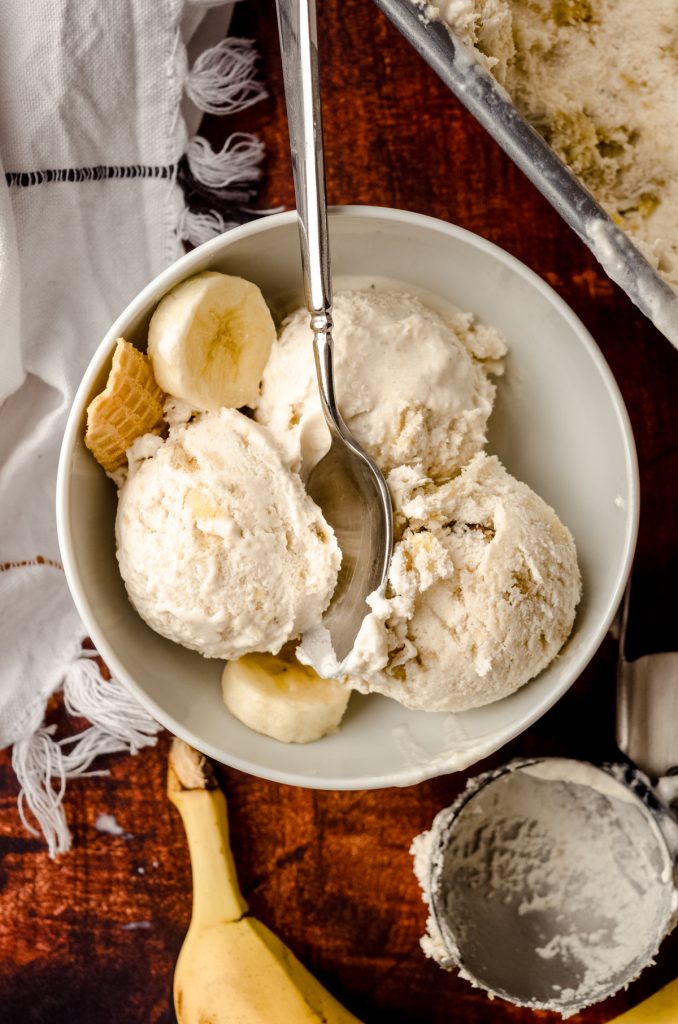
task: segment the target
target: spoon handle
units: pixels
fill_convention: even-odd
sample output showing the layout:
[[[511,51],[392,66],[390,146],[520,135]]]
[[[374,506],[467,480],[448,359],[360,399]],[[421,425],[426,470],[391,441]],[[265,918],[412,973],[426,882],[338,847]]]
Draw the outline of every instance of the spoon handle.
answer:
[[[305,294],[314,336],[314,351],[321,401],[325,418],[332,433],[342,434],[343,423],[337,407],[334,389],[332,331],[332,294],[325,183],[321,106],[319,85],[316,10],[315,0],[277,0],[278,23],[282,57],[284,86],[298,219]]]

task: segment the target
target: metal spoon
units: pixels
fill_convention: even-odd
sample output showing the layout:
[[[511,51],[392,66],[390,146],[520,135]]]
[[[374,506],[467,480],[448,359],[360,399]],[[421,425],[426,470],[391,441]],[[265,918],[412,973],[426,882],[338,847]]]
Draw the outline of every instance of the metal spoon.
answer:
[[[314,352],[322,409],[332,438],[329,451],[308,476],[307,489],[335,531],[343,557],[337,588],[323,620],[339,663],[349,654],[368,609],[364,599],[385,584],[393,546],[393,520],[390,493],[378,467],[352,437],[338,410],[334,389],[332,326],[332,297],[320,101],[315,0],[278,0],[277,10],[300,239],[306,302],[311,318]]]

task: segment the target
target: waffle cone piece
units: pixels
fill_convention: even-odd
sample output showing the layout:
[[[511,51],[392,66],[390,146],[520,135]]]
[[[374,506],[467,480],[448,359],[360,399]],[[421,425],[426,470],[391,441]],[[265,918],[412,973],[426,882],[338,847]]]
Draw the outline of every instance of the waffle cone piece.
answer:
[[[137,438],[150,432],[159,433],[162,426],[164,394],[156,383],[149,358],[123,338],[118,338],[109,375],[105,388],[88,406],[85,443],[102,467],[108,472],[112,472],[124,464],[127,450]]]

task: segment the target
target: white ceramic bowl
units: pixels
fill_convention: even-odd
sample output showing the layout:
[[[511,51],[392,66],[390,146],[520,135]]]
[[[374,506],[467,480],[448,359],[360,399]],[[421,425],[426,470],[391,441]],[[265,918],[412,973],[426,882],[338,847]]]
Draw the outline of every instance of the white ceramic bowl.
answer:
[[[220,688],[221,662],[207,659],[159,637],[142,622],[128,601],[117,567],[114,543],[115,491],[82,442],[87,404],[105,382],[116,337],[122,335],[144,348],[148,321],[160,297],[177,282],[206,268],[232,273],[256,282],[278,316],[301,301],[301,274],[295,213],[282,213],[233,230],[186,255],[144,289],[105,335],[81,383],[65,432],[59,470],[57,504],[60,543],[67,579],[82,618],[106,663],[163,725],[208,755],[249,773],[292,784],[322,788],[357,789],[409,784],[473,764],[521,732],[560,698],[593,656],[611,623],[630,569],[637,529],[638,485],[634,443],[624,404],[607,364],[583,325],[548,285],[512,257],[480,237],[440,221],[401,211],[367,207],[342,207],[330,213],[334,273],[390,277],[430,291],[493,324],[508,338],[510,354],[490,426],[490,446],[515,476],[526,481],[556,509],[575,537],[585,589],[572,636],[560,656],[537,678],[510,697],[480,709],[454,715],[413,712],[382,696],[354,696],[339,733],[308,745],[286,745],[254,733],[229,715],[222,703]]]

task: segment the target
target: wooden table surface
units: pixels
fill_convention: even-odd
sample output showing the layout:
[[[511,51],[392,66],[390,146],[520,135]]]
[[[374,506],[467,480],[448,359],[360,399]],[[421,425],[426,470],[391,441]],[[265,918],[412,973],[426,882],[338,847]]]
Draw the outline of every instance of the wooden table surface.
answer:
[[[604,275],[590,254],[368,0],[326,0],[320,5],[329,201],[386,205],[437,216],[489,238],[535,270],[570,304],[597,340],[620,386],[633,424],[640,465],[642,504],[632,641],[640,652],[676,647],[674,580],[678,569],[678,355]],[[110,759],[110,776],[73,782],[66,798],[75,849],[54,864],[41,843],[24,832],[16,812],[17,789],[7,751],[0,756],[0,1020],[36,1022],[168,1024],[175,1019],[171,1003],[172,971],[190,913],[190,872],[182,828],[164,793],[168,735],[136,758]],[[245,894],[254,912],[280,935],[340,1000],[368,1024],[471,1024],[560,1019],[494,1002],[424,958],[417,943],[426,919],[408,852],[410,841],[464,787],[466,772],[401,790],[350,793],[314,792],[273,784],[225,768],[218,771],[229,800],[234,852]],[[615,647],[609,637],[573,689],[532,729],[472,772],[520,755],[557,754],[594,759],[613,758]],[[261,196],[262,207],[294,205],[273,4],[238,5],[235,31],[258,38],[270,98],[236,118],[208,118],[207,133],[216,140],[236,129],[257,130],[268,146],[267,172]],[[669,981],[676,971],[678,936],[666,940],[657,962],[628,991],[571,1019],[588,1024],[606,1021]],[[125,833],[117,837],[95,830],[100,813],[113,814]]]

